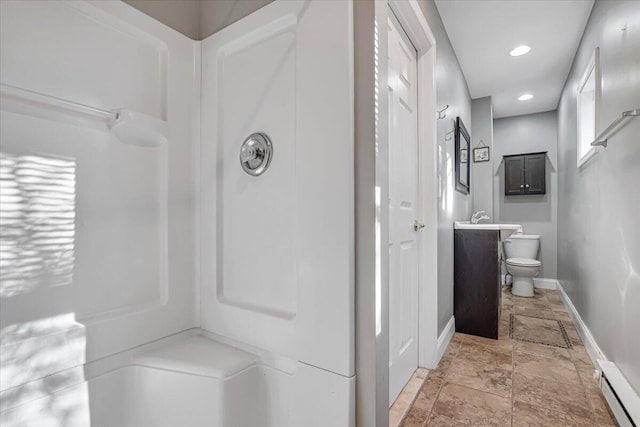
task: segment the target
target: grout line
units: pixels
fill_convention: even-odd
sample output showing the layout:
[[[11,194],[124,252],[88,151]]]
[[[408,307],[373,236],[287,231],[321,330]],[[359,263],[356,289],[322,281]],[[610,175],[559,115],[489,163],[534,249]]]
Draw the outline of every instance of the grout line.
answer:
[[[412,399],[400,420],[398,424],[398,426],[402,426],[407,417],[413,408],[413,407],[423,388],[427,378],[429,374],[426,374],[428,375],[424,378],[423,378],[421,383]],[[431,371],[428,372],[430,373]]]
[[[440,393],[442,389],[446,383],[446,378],[448,377],[451,366],[456,359],[461,348],[464,343],[465,338],[463,337],[457,348],[455,354],[454,354],[446,373],[438,387],[435,398],[423,425],[423,427],[427,426],[429,422],[434,409],[439,398]],[[446,354],[447,349],[445,349]],[[448,344],[451,345],[451,343]],[[455,337],[455,332],[454,335]]]
[[[511,389],[511,426],[513,426],[514,420],[514,416],[515,406],[514,408],[515,394],[514,386],[515,380],[515,355],[516,347],[514,344],[514,340],[511,336],[513,319],[513,313],[510,319],[510,338],[512,342],[512,355],[511,378],[512,382]]]

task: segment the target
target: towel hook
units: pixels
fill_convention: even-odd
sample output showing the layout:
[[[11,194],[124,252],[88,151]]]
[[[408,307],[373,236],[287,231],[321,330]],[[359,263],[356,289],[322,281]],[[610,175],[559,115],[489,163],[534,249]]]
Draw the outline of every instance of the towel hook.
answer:
[[[442,119],[446,118],[446,114],[443,114],[449,107],[448,103],[442,110],[437,110],[437,119],[441,120]]]

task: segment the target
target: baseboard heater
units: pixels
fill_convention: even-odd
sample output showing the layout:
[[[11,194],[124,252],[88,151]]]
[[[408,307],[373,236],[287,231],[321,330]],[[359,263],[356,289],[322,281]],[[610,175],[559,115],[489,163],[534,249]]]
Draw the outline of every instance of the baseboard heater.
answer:
[[[604,360],[596,360],[601,372],[600,381],[600,388],[614,416],[621,427],[640,427],[640,397],[635,391],[613,362]]]

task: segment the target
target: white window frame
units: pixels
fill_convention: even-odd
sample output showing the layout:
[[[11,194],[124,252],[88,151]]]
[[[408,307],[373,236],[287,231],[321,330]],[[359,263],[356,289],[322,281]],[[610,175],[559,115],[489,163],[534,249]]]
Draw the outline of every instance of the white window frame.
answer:
[[[583,165],[597,153],[596,147],[591,146],[585,150],[585,144],[589,144],[593,139],[589,141],[583,141],[582,130],[581,93],[592,75],[594,75],[595,83],[594,115],[593,120],[594,129],[593,138],[597,136],[599,125],[599,109],[601,94],[601,73],[600,66],[599,47],[596,47],[588,63],[578,86],[576,95],[577,113],[577,137],[576,141],[577,155],[577,167],[579,168]]]

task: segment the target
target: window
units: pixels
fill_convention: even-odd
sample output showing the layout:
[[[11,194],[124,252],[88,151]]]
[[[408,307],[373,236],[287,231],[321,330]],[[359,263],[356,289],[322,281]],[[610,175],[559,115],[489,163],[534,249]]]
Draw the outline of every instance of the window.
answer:
[[[577,165],[579,167],[596,154],[596,149],[589,144],[595,140],[598,123],[598,110],[600,98],[600,77],[599,48],[596,48],[587,66],[577,89]]]

